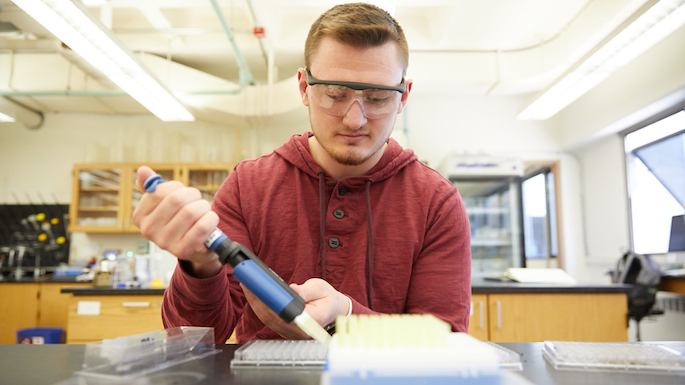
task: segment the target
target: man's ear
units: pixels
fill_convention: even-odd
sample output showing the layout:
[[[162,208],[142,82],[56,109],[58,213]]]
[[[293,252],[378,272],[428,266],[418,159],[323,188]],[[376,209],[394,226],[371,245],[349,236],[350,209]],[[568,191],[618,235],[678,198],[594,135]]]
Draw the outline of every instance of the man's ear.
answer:
[[[307,83],[305,69],[301,68],[299,68],[297,74],[299,89],[302,101],[305,106],[309,106],[308,95],[307,89],[309,86]]]
[[[409,95],[412,88],[413,82],[413,80],[409,79],[405,79],[405,83],[406,87],[405,92],[402,94],[401,101],[400,105],[398,109],[398,114],[401,113],[406,104],[408,100]]]

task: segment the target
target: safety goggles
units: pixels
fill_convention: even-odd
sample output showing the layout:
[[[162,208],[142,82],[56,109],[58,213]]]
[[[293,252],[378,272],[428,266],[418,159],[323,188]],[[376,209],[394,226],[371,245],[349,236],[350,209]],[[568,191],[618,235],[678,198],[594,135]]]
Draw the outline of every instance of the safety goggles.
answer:
[[[399,86],[388,86],[363,83],[319,80],[312,76],[310,70],[306,69],[307,82],[312,89],[311,100],[326,113],[335,116],[344,116],[349,110],[355,101],[359,101],[363,114],[369,119],[375,119],[387,117],[397,112],[401,98],[401,94],[405,92],[406,88],[404,77]]]

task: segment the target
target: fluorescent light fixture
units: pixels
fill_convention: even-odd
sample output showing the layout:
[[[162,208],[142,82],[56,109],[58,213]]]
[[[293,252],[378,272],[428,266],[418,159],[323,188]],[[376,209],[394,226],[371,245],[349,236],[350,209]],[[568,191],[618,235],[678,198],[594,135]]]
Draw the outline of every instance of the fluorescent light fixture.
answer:
[[[79,0],[12,0],[15,4],[111,80],[162,121],[193,121],[194,117],[143,65],[107,28],[103,26]]]
[[[15,122],[16,120],[15,118],[11,116],[4,113],[0,112],[0,122]]]
[[[585,60],[559,80],[520,113],[517,118],[521,120],[545,120],[553,116],[608,77],[614,72],[666,37],[685,23],[685,0],[660,0],[619,33]]]

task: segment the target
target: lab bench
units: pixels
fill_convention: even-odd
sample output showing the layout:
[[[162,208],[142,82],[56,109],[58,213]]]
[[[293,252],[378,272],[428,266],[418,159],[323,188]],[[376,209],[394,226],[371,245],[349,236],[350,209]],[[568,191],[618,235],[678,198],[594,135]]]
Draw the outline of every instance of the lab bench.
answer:
[[[91,283],[78,283],[72,279],[55,279],[47,277],[37,279],[31,278],[23,278],[19,280],[6,280],[0,281],[0,326],[0,344],[16,344],[16,331],[20,329],[38,327],[60,327],[66,330],[67,326],[67,309],[70,296],[62,293],[62,289],[69,287],[89,287]]]
[[[500,283],[475,279],[472,283],[472,308],[470,320],[469,334],[483,341],[504,342],[525,342],[551,340],[567,340],[593,342],[628,341],[627,303],[626,294],[630,285],[567,285]],[[164,289],[124,289],[80,287],[63,289],[62,293],[69,293],[73,295],[69,301],[67,343],[87,343],[103,339],[135,334],[161,329],[161,305]],[[88,306],[98,307],[98,311],[88,310]]]
[[[68,344],[80,344],[163,329],[161,311],[164,289],[89,287],[80,287],[78,288],[64,288],[61,293],[70,294],[68,302],[68,319],[66,333]]]
[[[322,367],[240,368],[231,369],[230,363],[235,351],[242,345],[216,345],[221,353],[171,367],[159,372],[149,375],[150,383],[250,385],[257,384],[288,384],[292,385],[307,384],[319,384],[322,371]],[[81,370],[85,351],[85,345],[0,345],[0,369],[2,383],[8,385],[51,385],[71,378],[74,372]],[[644,374],[637,372],[605,372],[557,370],[542,358],[542,343],[501,343],[500,345],[520,354],[523,370],[518,373],[534,384],[557,385],[595,384],[610,385],[682,385],[685,381],[685,375],[661,374]],[[666,346],[681,353],[685,353],[685,342],[663,342]]]
[[[469,334],[481,340],[497,342],[531,342],[549,340],[560,340],[594,342],[628,341],[627,299],[626,294],[632,286],[623,284],[581,284],[569,285],[547,284],[528,284],[513,282],[493,282],[475,278],[472,281],[472,295]]]

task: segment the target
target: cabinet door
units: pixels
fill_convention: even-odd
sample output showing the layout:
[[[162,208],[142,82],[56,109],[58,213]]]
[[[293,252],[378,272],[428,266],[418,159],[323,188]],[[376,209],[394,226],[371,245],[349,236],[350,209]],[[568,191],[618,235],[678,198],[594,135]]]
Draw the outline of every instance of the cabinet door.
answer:
[[[133,224],[131,219],[134,211],[142,196],[142,194],[136,186],[137,172],[137,168],[141,165],[133,164],[129,164],[126,168],[127,173],[126,182],[122,191],[126,191],[125,204],[126,209],[124,217],[122,230],[125,232],[139,233],[141,231]],[[165,180],[169,181],[172,180],[182,181],[181,168],[180,164],[147,164],[151,168]]]
[[[2,283],[0,286],[0,344],[16,344],[16,330],[26,328],[32,328],[37,326],[37,320],[39,284],[35,283]]]
[[[186,185],[197,188],[202,194],[203,199],[212,202],[215,194],[234,166],[233,164],[223,163],[198,163],[196,164],[185,164],[183,168],[184,182]]]
[[[70,232],[80,231],[87,232],[119,232],[123,227],[123,215],[124,203],[121,194],[122,188],[122,167],[110,164],[101,165],[75,165],[72,190],[72,199],[69,211],[70,218],[69,227]]]
[[[61,289],[65,287],[82,287],[91,286],[91,283],[40,283],[40,296],[38,322],[38,326],[45,327],[62,327],[65,331],[67,328],[67,317],[69,304],[70,294],[66,294],[61,293]]]
[[[494,342],[537,342],[550,340],[600,342],[627,341],[627,303],[625,294],[619,293],[602,294],[596,293],[570,294],[544,294],[490,294],[488,298],[489,302],[490,340]]]
[[[468,334],[482,341],[486,341],[489,340],[489,335],[488,330],[489,326],[488,319],[488,313],[487,294],[476,294],[471,296],[471,308],[469,325]]]
[[[70,300],[68,318],[67,343],[85,343],[148,332],[163,329],[161,310],[162,295],[114,295],[110,296],[73,296]]]

